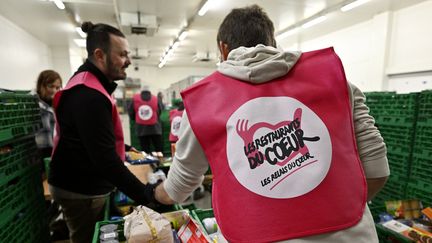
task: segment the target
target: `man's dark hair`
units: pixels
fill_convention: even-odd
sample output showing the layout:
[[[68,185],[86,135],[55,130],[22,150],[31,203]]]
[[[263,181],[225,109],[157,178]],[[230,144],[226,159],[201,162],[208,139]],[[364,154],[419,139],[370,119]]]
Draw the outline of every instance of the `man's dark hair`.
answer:
[[[93,55],[95,49],[100,48],[107,54],[110,50],[110,34],[118,36],[125,38],[125,35],[121,31],[114,27],[106,24],[99,23],[94,25],[93,23],[89,22],[84,22],[81,27],[83,32],[87,33],[86,46],[88,56],[90,59]]]
[[[224,19],[219,28],[217,39],[218,45],[220,41],[228,45],[228,50],[230,51],[241,46],[248,47],[253,47],[259,44],[276,47],[276,42],[274,36],[274,27],[273,23],[263,9],[257,5],[252,5],[247,7],[233,9]]]

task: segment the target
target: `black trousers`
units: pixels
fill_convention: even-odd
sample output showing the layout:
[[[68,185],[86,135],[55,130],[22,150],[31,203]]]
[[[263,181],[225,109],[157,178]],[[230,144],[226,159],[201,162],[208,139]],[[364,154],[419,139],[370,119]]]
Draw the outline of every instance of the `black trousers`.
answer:
[[[157,152],[162,152],[163,148],[162,141],[162,135],[147,135],[145,136],[139,136],[140,146],[141,144],[141,150],[149,154],[150,153],[154,151]],[[153,150],[151,146],[151,145],[153,145]]]

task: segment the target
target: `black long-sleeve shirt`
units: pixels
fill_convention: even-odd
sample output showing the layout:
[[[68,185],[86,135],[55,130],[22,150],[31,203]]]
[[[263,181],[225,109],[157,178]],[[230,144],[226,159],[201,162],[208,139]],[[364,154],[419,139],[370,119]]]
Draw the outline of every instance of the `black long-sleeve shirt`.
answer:
[[[149,200],[146,196],[151,189],[142,183],[124,166],[123,162],[116,152],[114,130],[112,119],[112,106],[109,100],[100,92],[83,85],[79,85],[63,92],[56,110],[56,115],[60,129],[60,140],[51,160],[50,167],[49,183],[54,186],[72,192],[88,195],[102,195],[110,192],[116,187],[138,203],[145,204]],[[95,75],[108,93],[112,94],[117,86],[114,82],[110,82],[99,69],[87,60],[74,75],[81,72],[87,71]]]

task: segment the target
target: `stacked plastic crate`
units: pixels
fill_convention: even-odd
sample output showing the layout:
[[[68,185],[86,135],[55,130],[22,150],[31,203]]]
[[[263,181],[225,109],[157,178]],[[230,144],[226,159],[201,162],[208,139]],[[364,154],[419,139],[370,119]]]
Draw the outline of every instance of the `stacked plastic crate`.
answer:
[[[411,171],[407,189],[407,197],[420,199],[423,202],[424,206],[432,206],[432,132],[432,91],[424,91],[419,94],[418,113],[415,140],[414,144]]]
[[[37,97],[20,92],[13,92],[0,90],[0,238],[2,242],[47,242],[49,235],[45,212],[45,208],[39,161],[37,158],[37,148],[35,143],[34,134],[40,129],[41,125],[40,111]]]
[[[383,206],[384,201],[404,199],[406,196],[406,188],[411,166],[413,145],[417,112],[417,103],[418,93],[404,94],[397,94],[393,92],[380,92],[378,93],[366,93],[367,98],[366,103],[370,109],[370,114],[376,119],[376,125],[379,129],[384,139],[387,149],[387,155],[391,172],[390,177],[386,185],[373,201],[375,205],[379,205]]]

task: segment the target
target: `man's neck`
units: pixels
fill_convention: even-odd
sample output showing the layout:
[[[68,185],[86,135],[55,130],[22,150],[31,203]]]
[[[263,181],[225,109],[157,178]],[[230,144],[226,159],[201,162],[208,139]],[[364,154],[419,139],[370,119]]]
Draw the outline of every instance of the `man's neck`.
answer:
[[[109,78],[106,74],[106,71],[104,67],[101,63],[97,62],[91,58],[88,58],[88,59],[93,65],[99,69],[99,70],[106,78],[110,83],[111,83],[115,82]]]

